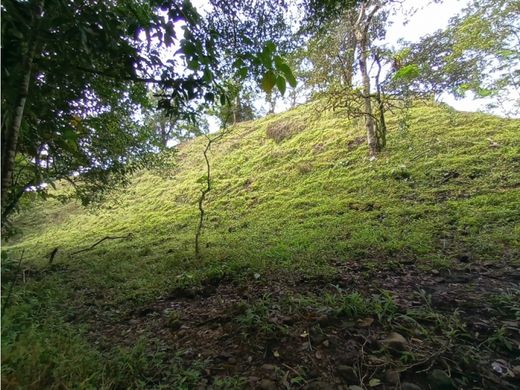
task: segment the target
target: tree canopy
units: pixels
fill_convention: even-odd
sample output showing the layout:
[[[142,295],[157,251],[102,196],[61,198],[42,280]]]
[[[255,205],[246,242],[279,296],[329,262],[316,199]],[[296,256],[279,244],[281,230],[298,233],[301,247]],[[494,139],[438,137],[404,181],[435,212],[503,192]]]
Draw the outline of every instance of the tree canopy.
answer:
[[[150,107],[146,85],[154,85],[158,99],[158,108],[175,120],[194,121],[199,111],[196,106],[202,102],[209,104],[225,104],[230,100],[221,78],[226,72],[220,60],[220,33],[215,27],[225,30],[230,24],[215,25],[210,17],[203,18],[189,1],[134,1],[114,2],[47,0],[17,1],[12,0],[2,3],[2,210],[3,220],[14,209],[22,193],[43,183],[51,184],[62,179],[72,182],[85,202],[89,200],[91,191],[84,191],[85,186],[91,189],[106,189],[109,182],[115,183],[140,164],[140,157],[154,150],[149,127],[140,125],[138,111]],[[256,45],[226,54],[235,58],[231,66],[242,80],[248,77],[260,78],[264,89],[283,88],[286,78],[292,85],[294,77],[271,40],[263,40],[262,31],[258,31]]]

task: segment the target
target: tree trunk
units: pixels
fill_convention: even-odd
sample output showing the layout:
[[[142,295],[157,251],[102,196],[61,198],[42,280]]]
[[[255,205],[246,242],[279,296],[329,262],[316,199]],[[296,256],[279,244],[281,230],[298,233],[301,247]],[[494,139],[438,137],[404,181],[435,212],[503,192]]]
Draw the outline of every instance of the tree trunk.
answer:
[[[376,158],[378,151],[378,147],[376,129],[376,125],[373,113],[371,98],[371,90],[369,73],[368,68],[369,36],[369,30],[373,18],[380,8],[377,4],[367,16],[367,7],[371,2],[361,4],[355,28],[355,34],[358,45],[359,53],[359,63],[362,80],[363,90],[364,112],[365,124],[367,135],[367,140],[370,158]]]
[[[28,43],[22,61],[19,89],[13,107],[13,115],[10,123],[6,124],[5,129],[2,135],[1,178],[1,207],[3,216],[9,201],[9,196],[12,191],[12,178],[18,146],[18,141],[30,84],[33,63],[36,50],[38,44],[37,40],[40,23],[44,7],[44,0],[42,0],[36,4],[31,24],[32,36],[28,39]]]
[[[359,62],[361,74],[362,76],[363,90],[364,110],[365,124],[367,135],[367,140],[370,157],[375,157],[378,152],[377,140],[375,123],[373,113],[371,98],[371,93],[370,78],[368,73],[367,60],[367,48],[366,39],[360,44],[360,57]]]
[[[17,97],[14,109],[14,114],[10,124],[6,126],[5,137],[2,141],[3,145],[2,167],[1,178],[1,199],[2,215],[11,191],[12,177],[17,149],[18,144],[18,140],[30,83],[32,67],[35,49],[34,44],[29,49],[23,63],[23,72]]]
[[[376,130],[378,145],[378,150],[381,151],[386,145],[386,137],[387,129],[385,117],[385,106],[383,98],[383,88],[380,81],[380,77],[382,70],[381,60],[378,54],[375,54],[375,60],[378,67],[378,71],[375,77],[376,89],[376,98],[378,109],[379,119],[379,123]]]

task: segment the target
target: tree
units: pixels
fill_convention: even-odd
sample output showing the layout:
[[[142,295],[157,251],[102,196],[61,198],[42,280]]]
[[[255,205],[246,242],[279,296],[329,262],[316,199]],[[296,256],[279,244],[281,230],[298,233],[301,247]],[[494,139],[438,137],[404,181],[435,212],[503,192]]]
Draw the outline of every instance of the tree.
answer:
[[[129,82],[138,78],[133,64],[137,51],[127,39],[130,26],[130,11],[109,3],[68,2],[56,0],[22,2],[3,1],[2,11],[2,223],[14,208],[24,192],[45,182],[51,184],[56,180],[72,177],[73,172],[83,172],[82,181],[94,186],[106,182],[109,173],[117,174],[125,171],[124,164],[131,155],[144,149],[139,131],[130,117],[136,105],[144,103],[144,88]],[[110,66],[110,77],[101,74]]]
[[[504,100],[511,102],[513,96],[518,97],[516,103],[510,104],[510,110],[518,112],[520,108],[520,8],[518,1],[506,0],[493,1],[489,0],[475,0],[459,15],[451,19],[447,28],[425,37],[418,43],[410,44],[402,51],[400,67],[396,79],[415,93],[439,94],[447,91],[461,98],[469,91],[479,98],[490,97],[499,103]]]
[[[154,84],[159,90],[158,108],[177,120],[193,122],[197,116],[197,104],[203,102],[210,104],[230,102],[226,89],[221,83],[222,68],[218,56],[218,31],[210,29],[189,1],[136,1],[115,2],[48,0],[17,1],[7,0],[2,5],[2,224],[15,208],[21,196],[30,188],[39,188],[42,183],[52,184],[60,180],[72,181],[81,199],[89,201],[92,189],[104,190],[111,183],[123,180],[126,174],[139,167],[140,157],[155,150],[148,127],[140,126],[133,113],[149,105],[146,98],[146,84]],[[258,52],[248,51],[239,54],[241,62],[231,64],[241,79],[265,73],[264,88],[271,89],[287,78],[293,79],[291,71],[276,53],[276,47],[270,44]],[[164,48],[180,47],[171,57],[164,59]],[[174,26],[183,23],[183,36],[178,36]]]
[[[314,0],[307,2],[307,24],[310,31],[317,31],[315,39],[311,39],[309,46],[314,69],[321,69],[317,72],[311,72],[313,83],[318,85],[320,90],[330,99],[333,107],[343,107],[350,116],[360,116],[364,117],[369,155],[373,159],[384,146],[386,127],[384,119],[384,104],[381,86],[381,50],[374,45],[374,41],[385,36],[385,21],[390,8],[396,1],[388,0],[341,1],[326,2]],[[372,89],[369,60],[378,63],[376,94]],[[354,85],[354,76],[357,69],[361,83],[359,88]],[[378,104],[375,110],[373,100]],[[334,81],[329,83],[331,76]]]

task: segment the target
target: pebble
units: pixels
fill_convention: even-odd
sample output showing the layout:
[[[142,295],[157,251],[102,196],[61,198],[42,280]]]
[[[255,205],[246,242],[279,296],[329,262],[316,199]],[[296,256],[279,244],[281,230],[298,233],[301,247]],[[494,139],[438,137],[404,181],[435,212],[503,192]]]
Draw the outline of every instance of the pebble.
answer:
[[[396,332],[391,332],[381,343],[391,349],[398,351],[403,351],[407,349],[408,345],[408,343],[406,339],[400,334]]]
[[[387,370],[385,374],[385,381],[390,384],[394,385],[398,383],[400,378],[400,375],[398,371],[392,370]]]
[[[338,375],[348,383],[353,384],[359,383],[359,380],[353,367],[345,365],[339,365],[337,368]]]
[[[451,379],[446,373],[445,371],[439,369],[435,369],[431,372],[430,377],[431,385],[433,389],[442,390],[454,389],[453,384],[453,383]]]
[[[262,379],[259,384],[259,389],[266,390],[277,390],[277,387],[275,382],[271,380],[267,379]]]

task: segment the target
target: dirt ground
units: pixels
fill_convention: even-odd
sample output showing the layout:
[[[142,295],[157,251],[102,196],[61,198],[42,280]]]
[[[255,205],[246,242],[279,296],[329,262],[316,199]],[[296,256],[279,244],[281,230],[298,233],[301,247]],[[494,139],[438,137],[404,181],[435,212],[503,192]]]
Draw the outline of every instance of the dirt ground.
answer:
[[[101,310],[88,318],[89,337],[102,349],[120,345],[131,346],[144,336],[150,350],[179,354],[187,366],[195,361],[204,361],[204,377],[198,388],[212,388],[217,378],[237,378],[238,387],[260,389],[430,389],[520,389],[520,268],[497,263],[474,265],[462,259],[456,267],[440,271],[422,271],[413,264],[403,264],[383,269],[372,269],[356,263],[339,263],[335,265],[337,272],[333,278],[309,278],[298,274],[280,273],[269,275],[255,275],[249,280],[214,279],[205,281],[199,288],[176,289],[145,306],[130,309],[118,316],[108,316]],[[164,378],[158,374],[156,384],[163,383]]]

